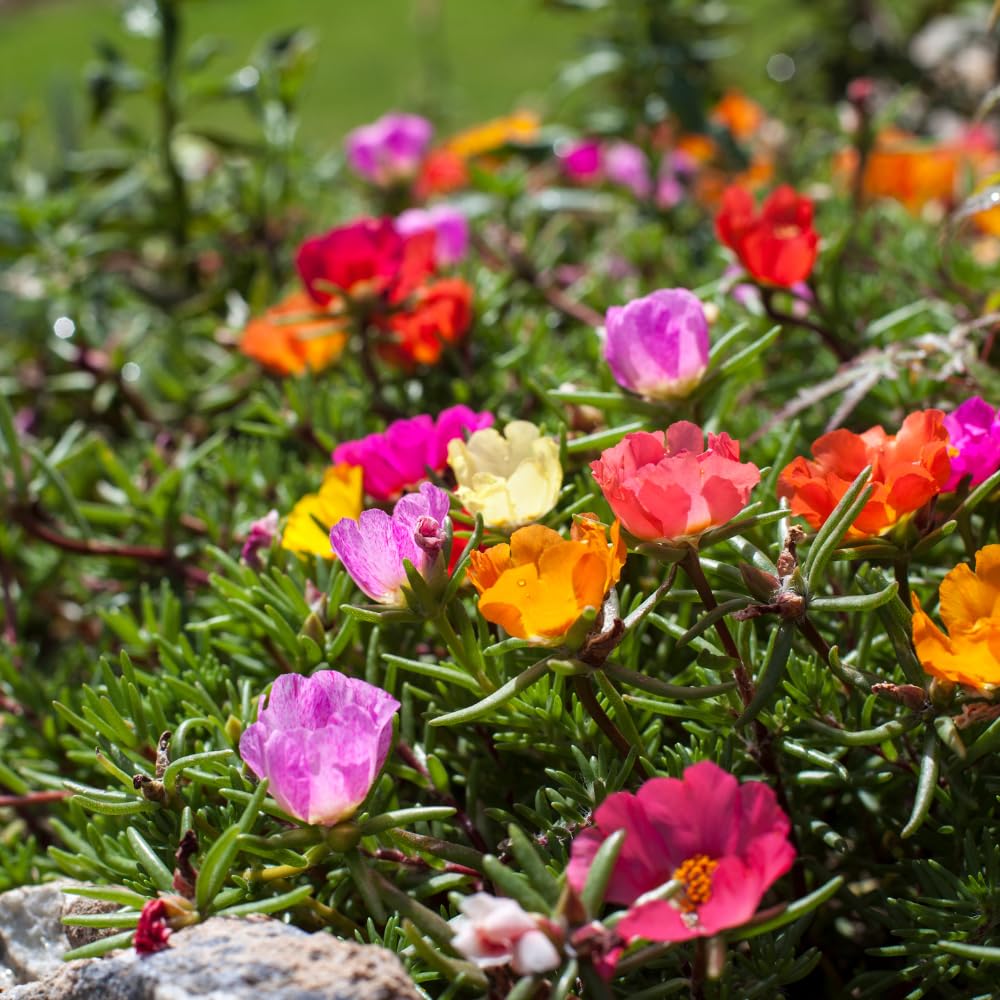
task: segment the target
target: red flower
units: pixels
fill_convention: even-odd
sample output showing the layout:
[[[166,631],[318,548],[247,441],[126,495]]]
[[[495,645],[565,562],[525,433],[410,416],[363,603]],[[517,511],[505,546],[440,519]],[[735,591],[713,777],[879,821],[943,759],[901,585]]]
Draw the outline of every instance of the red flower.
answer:
[[[415,293],[412,308],[389,315],[384,324],[393,336],[393,341],[383,346],[382,353],[387,359],[406,364],[432,364],[438,361],[444,345],[459,341],[470,326],[472,317],[471,303],[473,290],[461,279],[445,279],[419,288]]]
[[[594,813],[595,825],[574,838],[567,874],[571,887],[581,892],[598,848],[610,834],[622,829],[628,831],[608,886],[607,900],[631,907],[617,929],[625,940],[682,941],[742,925],[754,915],[767,889],[792,866],[796,852],[788,840],[790,821],[778,805],[774,792],[762,782],[752,781],[740,785],[734,777],[708,760],[687,768],[682,779],[656,778],[645,781],[636,794],[621,792],[610,795]],[[672,880],[682,883],[682,891],[668,900],[640,901],[640,897]]]
[[[338,289],[356,298],[384,297],[397,302],[417,288],[434,270],[434,247],[437,236],[431,231],[404,237],[398,232],[391,218],[364,218],[350,224],[334,228],[324,235],[307,239],[299,248],[295,261],[301,278],[311,298],[320,305],[327,305]]]
[[[752,195],[742,187],[730,186],[724,192],[720,211],[716,218],[716,231],[720,240],[734,251],[747,271],[759,281],[787,288],[807,278],[813,269],[818,253],[819,237],[813,227],[813,202],[786,185],[778,188],[766,199],[758,214]]]
[[[149,954],[157,952],[166,948],[171,929],[168,923],[168,917],[167,906],[162,898],[155,898],[146,902],[142,909],[134,936],[133,945],[138,954]]]

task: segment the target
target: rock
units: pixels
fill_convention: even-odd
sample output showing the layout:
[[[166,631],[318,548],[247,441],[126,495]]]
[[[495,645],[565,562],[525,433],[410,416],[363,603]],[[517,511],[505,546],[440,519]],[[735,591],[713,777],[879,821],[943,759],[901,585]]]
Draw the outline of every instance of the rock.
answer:
[[[397,957],[386,949],[339,940],[322,932],[311,934],[273,920],[212,918],[204,923],[174,933],[166,950],[139,958],[131,949],[114,957],[72,962],[39,982],[0,991],[3,1000],[259,1000],[266,997],[270,1000],[419,1000],[419,994]]]

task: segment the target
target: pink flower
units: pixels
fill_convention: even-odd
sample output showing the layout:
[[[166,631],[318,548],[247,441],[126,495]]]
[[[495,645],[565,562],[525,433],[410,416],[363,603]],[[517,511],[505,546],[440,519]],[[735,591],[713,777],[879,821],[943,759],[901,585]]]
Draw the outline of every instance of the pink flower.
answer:
[[[592,472],[610,506],[628,532],[638,539],[668,541],[692,539],[712,527],[728,522],[746,505],[752,490],[761,479],[756,465],[739,462],[739,444],[724,433],[708,436],[708,449],[704,450],[703,431],[693,423],[682,421],[673,424],[663,433],[638,432],[629,434],[617,445],[604,451],[599,459],[591,463]]]
[[[413,208],[403,212],[395,219],[396,230],[405,237],[425,232],[434,232],[436,236],[435,251],[435,263],[440,268],[450,267],[463,259],[467,253],[469,241],[469,227],[465,214],[447,205],[442,204],[426,208]]]
[[[640,395],[658,399],[683,397],[697,384],[708,366],[709,354],[708,326],[702,304],[696,296],[682,288],[660,290],[630,302],[623,307],[610,307],[606,314],[605,357],[617,382],[623,387]]]
[[[646,155],[638,146],[624,141],[617,141],[605,147],[603,158],[604,171],[609,181],[627,188],[638,198],[647,198],[651,194],[653,186]]]
[[[489,412],[476,413],[463,404],[443,410],[436,419],[426,415],[394,421],[384,431],[338,445],[333,452],[333,464],[345,463],[362,467],[364,492],[379,500],[388,500],[426,479],[428,469],[436,473],[443,472],[447,464],[447,447],[451,440],[492,425],[495,417]]]
[[[752,781],[740,785],[734,777],[708,760],[686,768],[682,779],[656,778],[646,781],[636,794],[621,792],[610,795],[594,813],[595,825],[574,838],[567,875],[572,888],[582,890],[595,855],[602,842],[618,829],[628,831],[608,886],[607,900],[631,907],[617,929],[626,940],[640,937],[655,941],[682,941],[742,925],[754,915],[767,889],[792,866],[796,852],[788,840],[789,819],[778,805],[774,792],[762,782]],[[640,897],[672,880],[682,883],[681,893],[667,900],[641,901]]]
[[[948,491],[956,490],[962,479],[971,475],[970,486],[974,488],[985,480],[1000,468],[1000,412],[977,395],[965,401],[955,410],[944,417],[944,425],[948,433],[952,448],[958,451],[951,456],[951,475],[943,490]]]
[[[259,778],[269,780],[269,790],[281,808],[304,823],[332,825],[351,816],[365,799],[388,754],[392,738],[392,718],[400,706],[398,701],[382,689],[332,670],[320,670],[309,676],[284,674],[275,679],[265,708],[262,695],[257,721],[242,732],[239,755]]]
[[[557,154],[560,164],[566,175],[577,182],[584,183],[599,179],[602,172],[602,148],[600,142],[594,139],[584,139],[570,142],[557,148]]]
[[[429,147],[433,130],[430,122],[421,116],[392,112],[383,116],[373,123],[354,129],[345,137],[345,149],[348,161],[354,171],[369,182],[383,186],[410,179],[416,175]]]
[[[265,515],[252,522],[241,552],[241,558],[249,566],[254,569],[260,569],[261,563],[259,556],[260,551],[271,547],[278,533],[279,515],[277,510],[272,509]]]
[[[331,529],[330,538],[332,549],[357,585],[368,597],[381,604],[400,606],[406,603],[404,589],[408,581],[404,563],[408,560],[420,575],[428,579],[438,567],[450,505],[449,494],[430,483],[423,483],[418,493],[407,494],[396,502],[391,515],[378,508],[362,511],[358,519],[343,518]]]
[[[171,930],[168,921],[167,907],[163,899],[155,898],[147,901],[144,905],[140,914],[133,940],[133,946],[138,954],[150,954],[166,949]]]
[[[465,898],[460,905],[461,915],[451,921],[455,932],[452,942],[454,948],[482,969],[509,964],[517,975],[528,975],[556,969],[561,964],[561,956],[551,939],[541,928],[541,917],[527,913],[514,899],[496,897],[480,892]]]

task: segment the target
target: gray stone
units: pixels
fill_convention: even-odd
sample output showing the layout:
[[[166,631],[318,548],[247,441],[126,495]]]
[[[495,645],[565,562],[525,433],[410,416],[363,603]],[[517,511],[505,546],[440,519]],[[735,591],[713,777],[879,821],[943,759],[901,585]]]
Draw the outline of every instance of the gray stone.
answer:
[[[3,1000],[261,1000],[420,1000],[420,995],[396,956],[385,949],[339,940],[322,932],[310,934],[274,920],[215,918],[172,934],[166,950],[140,957],[130,950],[109,958],[70,962],[40,982],[0,990]]]

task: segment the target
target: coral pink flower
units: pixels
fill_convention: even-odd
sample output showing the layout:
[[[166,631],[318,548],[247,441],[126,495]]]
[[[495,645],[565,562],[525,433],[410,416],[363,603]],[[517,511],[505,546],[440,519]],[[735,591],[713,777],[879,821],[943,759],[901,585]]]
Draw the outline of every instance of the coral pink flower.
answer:
[[[755,781],[738,784],[737,779],[708,760],[686,768],[682,779],[656,778],[646,781],[635,794],[621,792],[610,795],[594,813],[595,825],[579,834],[573,841],[567,875],[571,887],[581,892],[597,850],[608,836],[620,829],[628,831],[606,892],[607,900],[631,907],[617,929],[626,940],[642,937],[654,941],[682,941],[742,925],[754,915],[767,889],[792,866],[796,852],[787,839],[791,824],[767,784]],[[673,879],[684,884],[680,894],[668,900],[639,901],[641,897]]]
[[[388,754],[392,737],[392,720],[400,703],[382,689],[332,670],[320,670],[309,676],[283,673],[274,682],[265,708],[263,695],[257,720],[240,736],[240,755],[257,777],[269,779],[269,790],[282,809],[306,823],[332,825],[352,815],[365,799]]]
[[[746,504],[753,488],[761,479],[756,465],[739,462],[739,444],[726,434],[708,435],[708,447],[705,451],[703,431],[693,423],[683,421],[672,424],[664,433],[637,432],[627,435],[619,444],[604,451],[599,459],[590,464],[594,477],[615,514],[628,532],[639,539],[668,541],[692,539],[714,526],[723,524],[732,519]]]
[[[482,969],[509,964],[517,975],[528,975],[556,969],[562,958],[549,936],[540,927],[542,918],[528,913],[513,899],[495,897],[481,891],[463,899],[460,905],[461,915],[451,922],[455,932],[452,942],[454,948]]]
[[[448,443],[454,439],[492,425],[495,417],[489,412],[476,413],[464,405],[457,405],[441,412],[436,419],[426,415],[394,421],[384,431],[338,445],[332,455],[334,464],[345,463],[363,468],[363,484],[366,493],[379,500],[393,499],[406,489],[417,485],[427,478],[427,469],[440,474],[446,468]]]

